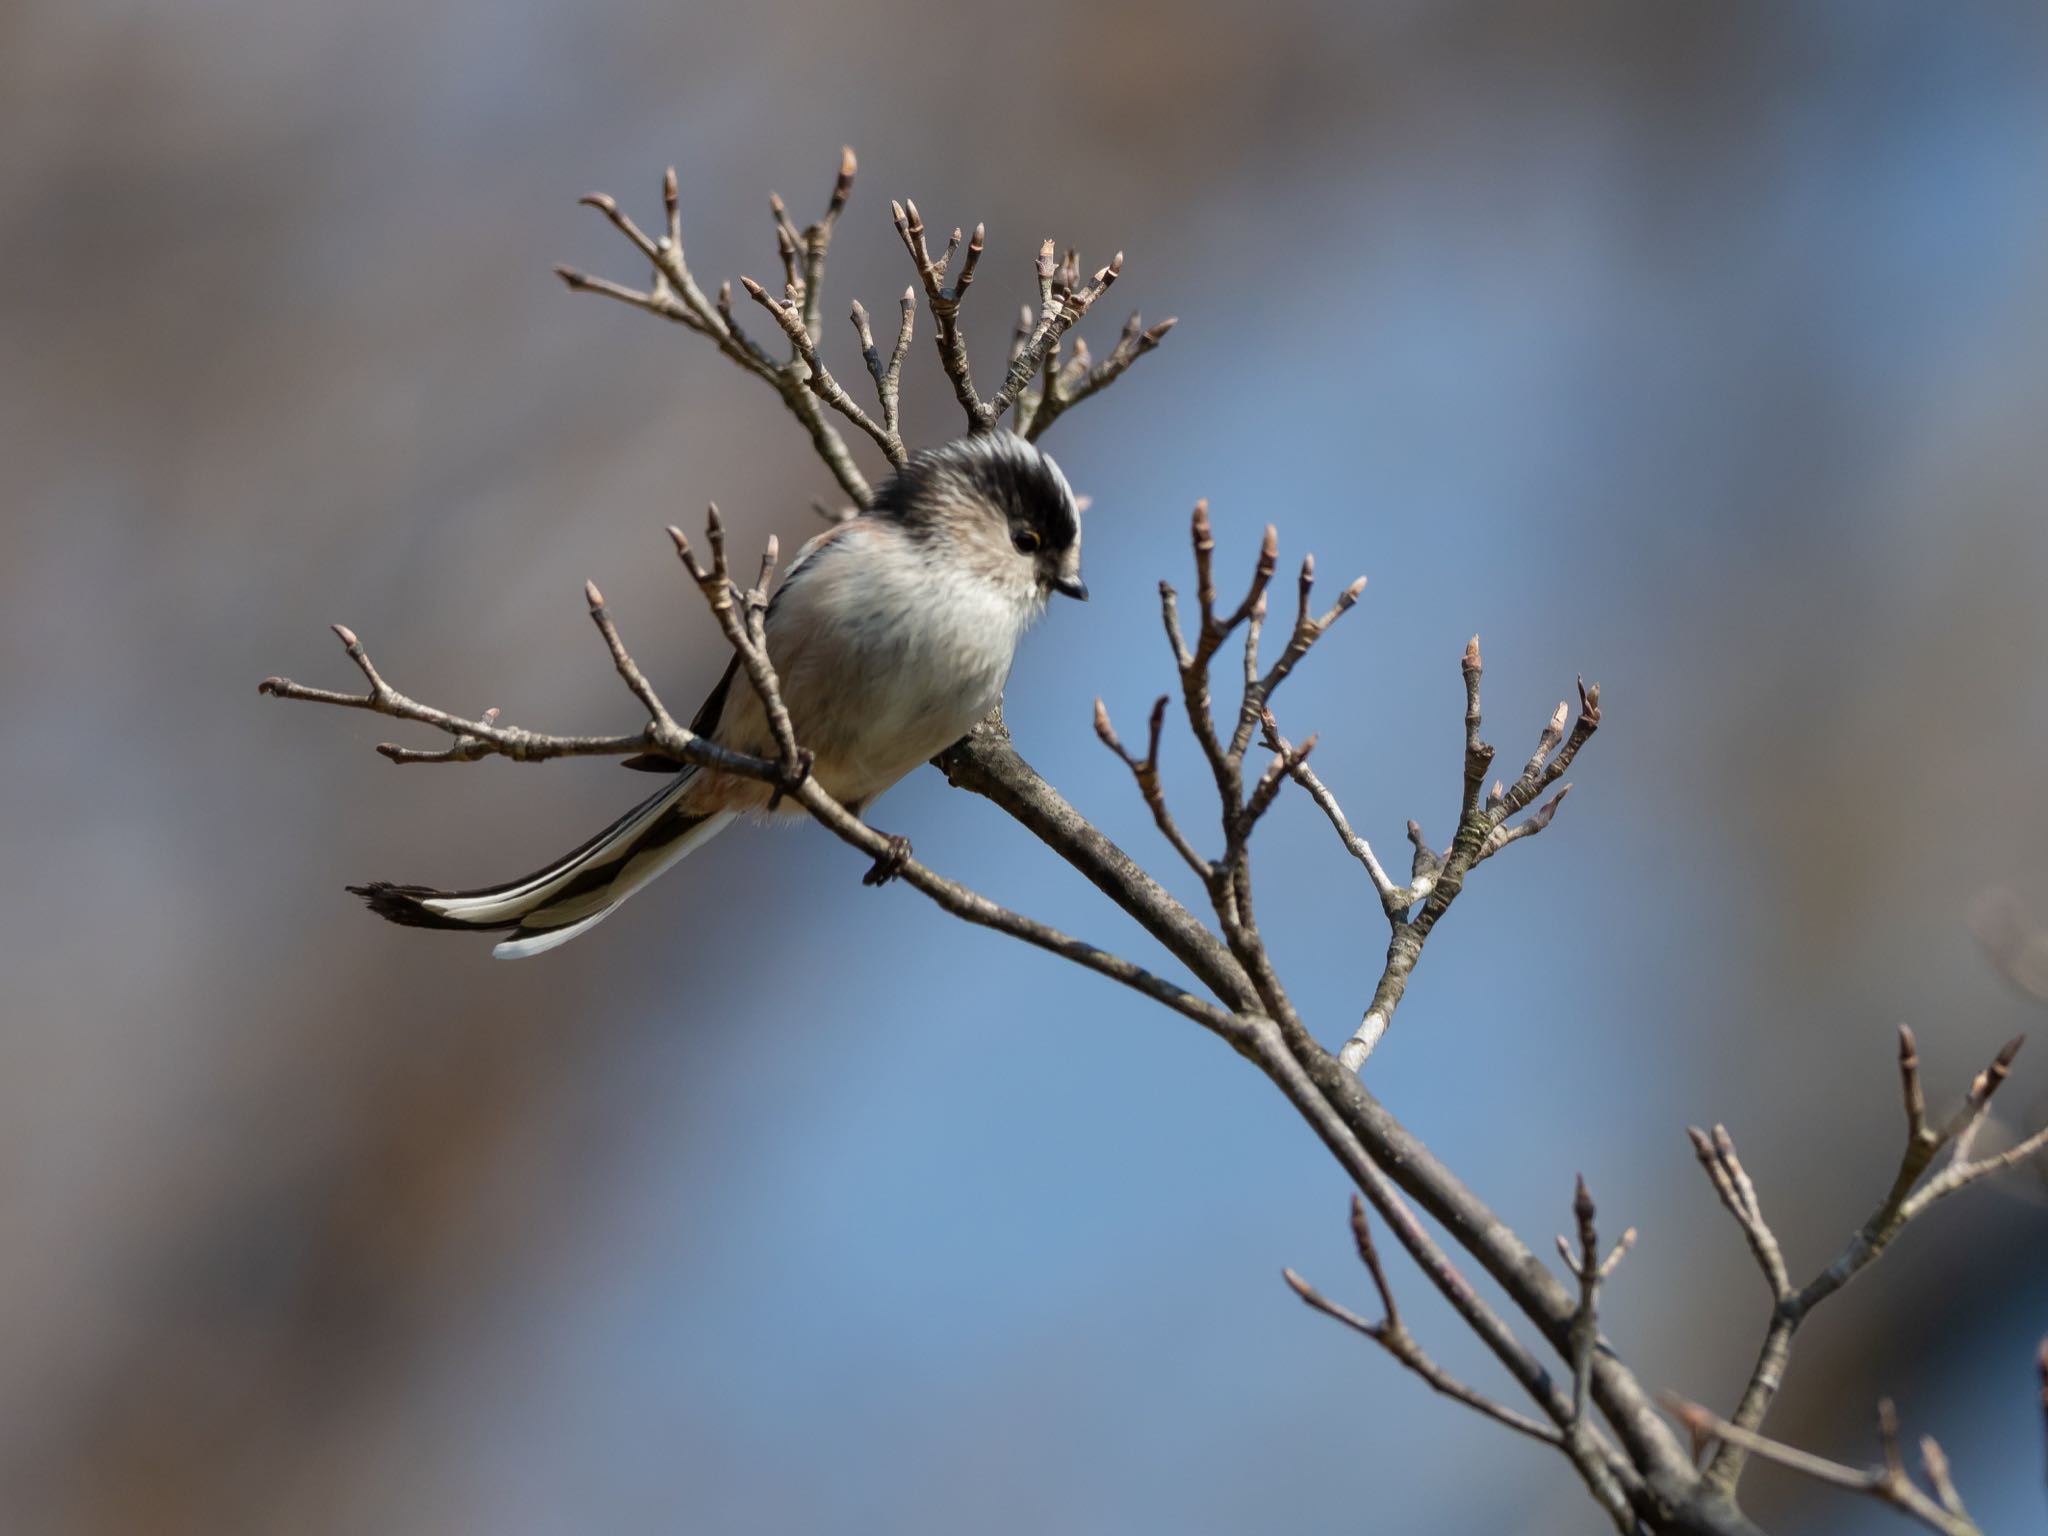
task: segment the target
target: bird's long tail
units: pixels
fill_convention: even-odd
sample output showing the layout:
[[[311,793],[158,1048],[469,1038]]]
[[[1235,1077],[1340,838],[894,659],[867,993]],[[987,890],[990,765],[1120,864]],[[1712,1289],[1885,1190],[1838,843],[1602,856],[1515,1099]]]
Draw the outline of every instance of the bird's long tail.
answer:
[[[679,804],[695,772],[692,768],[583,845],[539,871],[509,883],[470,891],[446,892],[424,887],[377,882],[348,890],[363,897],[374,912],[402,925],[461,930],[513,930],[492,949],[497,958],[524,958],[554,948],[594,926],[639,889],[722,830],[733,818],[733,811],[689,814]]]

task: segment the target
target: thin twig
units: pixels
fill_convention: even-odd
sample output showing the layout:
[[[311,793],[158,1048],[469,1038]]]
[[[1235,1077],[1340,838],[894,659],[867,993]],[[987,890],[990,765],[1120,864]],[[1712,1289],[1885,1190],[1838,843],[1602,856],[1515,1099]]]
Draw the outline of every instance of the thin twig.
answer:
[[[1047,365],[1042,369],[1046,388],[1038,406],[1021,430],[1026,439],[1034,441],[1068,410],[1109,386],[1140,358],[1155,349],[1178,321],[1173,316],[1144,329],[1139,315],[1134,313],[1109,357],[1091,367],[1083,343],[1077,340],[1078,379],[1070,383],[1060,377],[1060,370],[1051,364],[1056,360],[1056,346],[1048,349]]]
[[[902,364],[911,343],[916,307],[915,290],[906,288],[900,302],[900,323],[896,342],[888,362],[884,365],[872,334],[867,313],[858,300],[852,302],[850,316],[860,342],[864,361],[874,382],[883,416],[881,425],[893,444],[892,462],[903,463],[894,453],[904,453],[900,430],[900,380]]]
[[[1371,1237],[1365,1205],[1355,1194],[1352,1201],[1352,1226],[1361,1261],[1366,1265],[1381,1300],[1384,1318],[1375,1324],[1323,1296],[1316,1288],[1291,1269],[1283,1270],[1283,1279],[1304,1303],[1376,1342],[1432,1388],[1512,1430],[1557,1448],[1563,1445],[1564,1431],[1500,1404],[1452,1376],[1429,1356],[1402,1322],[1391,1289]]]
[[[1792,1287],[1781,1251],[1760,1213],[1753,1184],[1742,1169],[1724,1128],[1717,1126],[1711,1141],[1695,1128],[1689,1134],[1717,1193],[1741,1226],[1773,1290],[1773,1305],[1758,1358],[1732,1419],[1741,1430],[1760,1427],[1783,1380],[1794,1335],[1811,1311],[1879,1258],[1901,1231],[1937,1201],[1972,1183],[2026,1159],[2048,1145],[2048,1129],[1999,1154],[1970,1160],[1970,1140],[1997,1090],[2006,1079],[2024,1037],[2010,1040],[1975,1078],[1961,1108],[1939,1125],[1928,1115],[1915,1034],[1904,1024],[1898,1029],[1898,1059],[1906,1139],[1889,1190],[1842,1251],[1801,1288]],[[1742,1440],[1725,1438],[1703,1475],[1709,1485],[1732,1494],[1743,1472],[1746,1448]],[[1930,1176],[1930,1170],[1946,1148],[1950,1160]]]
[[[1840,1255],[1800,1291],[1796,1306],[1803,1315],[1875,1260],[1907,1224],[1941,1199],[1982,1178],[2017,1164],[2048,1145],[2048,1130],[2037,1133],[2004,1152],[1975,1161],[1968,1157],[1972,1138],[1999,1086],[2004,1082],[2025,1037],[2017,1036],[2006,1043],[1983,1072],[1977,1075],[1962,1108],[1943,1127],[1930,1126],[1919,1097],[1916,1042],[1909,1027],[1899,1027],[1902,1081],[1908,1121],[1908,1139],[1890,1190]],[[1944,1147],[1952,1148],[1950,1161],[1924,1183],[1920,1181]]]
[[[1165,800],[1158,773],[1158,754],[1169,698],[1163,694],[1155,703],[1149,718],[1147,749],[1142,759],[1124,749],[1101,698],[1096,699],[1094,721],[1097,735],[1128,767],[1159,829],[1174,849],[1200,879],[1206,882],[1213,873],[1210,863],[1193,847],[1177,824]]]
[[[1981,1530],[1968,1516],[1948,1477],[1946,1459],[1930,1439],[1922,1442],[1924,1456],[1931,1445],[1930,1477],[1944,1492],[1940,1502],[1917,1487],[1907,1475],[1899,1449],[1896,1414],[1889,1399],[1880,1402],[1879,1417],[1883,1463],[1859,1470],[1784,1444],[1718,1417],[1705,1407],[1668,1393],[1666,1405],[1696,1436],[1717,1438],[1814,1480],[1870,1496],[1897,1509],[1944,1536],[1982,1536]]]
[[[1305,761],[1296,763],[1290,774],[1325,814],[1347,851],[1362,864],[1384,907],[1393,911],[1404,910],[1419,897],[1391,880],[1367,841],[1354,832],[1334,794]],[[1277,752],[1288,751],[1288,743],[1269,708],[1262,713],[1265,745]]]
[[[941,365],[964,412],[970,433],[993,431],[1055,351],[1061,338],[1117,280],[1124,260],[1120,252],[1087,284],[1072,286],[1054,298],[1053,241],[1041,244],[1036,268],[1041,301],[1036,316],[1022,342],[1012,346],[1002,386],[984,402],[976,389],[958,314],[985,247],[986,227],[977,224],[951,287],[945,280],[962,235],[956,228],[945,253],[936,259],[930,254],[923,217],[913,199],[891,204],[894,225],[910,259],[934,317],[935,341]],[[1134,356],[1096,387],[1104,387],[1135,360]],[[1041,431],[1052,422],[1048,416],[1041,425],[1034,421],[1024,425]]]
[[[809,434],[814,448],[844,491],[856,504],[866,506],[873,493],[846,443],[824,414],[823,404],[814,389],[812,368],[799,353],[780,363],[733,324],[728,293],[715,305],[700,287],[685,258],[680,233],[679,199],[674,170],[669,168],[662,187],[667,231],[659,238],[648,236],[608,193],[591,193],[579,201],[600,211],[654,269],[651,287],[643,293],[563,266],[556,270],[571,291],[597,293],[663,316],[711,338],[725,357],[773,388]],[[821,295],[824,262],[832,225],[850,193],[854,167],[853,151],[844,150],[828,214],[804,237],[795,234],[776,199],[779,237],[792,298],[802,316],[810,313]],[[803,328],[815,336],[815,318]]]
[[[1573,1415],[1575,1423],[1585,1418],[1595,1352],[1598,1344],[1597,1300],[1600,1285],[1612,1274],[1637,1238],[1636,1228],[1628,1228],[1610,1253],[1601,1257],[1595,1221],[1596,1209],[1582,1175],[1576,1181],[1573,1207],[1578,1239],[1577,1251],[1562,1234],[1557,1241],[1566,1266],[1579,1281],[1580,1299],[1570,1332],[1570,1356],[1573,1366]]]
[[[806,325],[800,295],[778,300],[753,279],[742,274],[741,283],[751,297],[771,313],[792,344],[805,370],[805,382],[816,395],[871,437],[891,462],[900,465],[909,457],[899,433],[890,424],[875,421],[846,391],[821,360],[815,338]],[[860,325],[865,329],[865,316],[859,316]]]
[[[1431,931],[1449,910],[1471,869],[1509,844],[1544,830],[1556,814],[1564,789],[1519,826],[1508,822],[1557,779],[1600,724],[1600,687],[1579,682],[1580,712],[1560,750],[1563,707],[1550,717],[1527,766],[1511,788],[1497,784],[1491,796],[1482,793],[1496,750],[1481,738],[1483,657],[1476,634],[1462,653],[1460,664],[1467,701],[1459,820],[1449,847],[1440,854],[1428,847],[1418,823],[1408,823],[1416,853],[1409,887],[1413,903],[1391,904],[1388,892],[1376,885],[1390,928],[1386,960],[1358,1027],[1339,1053],[1340,1062],[1354,1073],[1362,1068],[1389,1028]]]
[[[1739,1225],[1771,1289],[1774,1301],[1783,1301],[1792,1294],[1786,1263],[1779,1242],[1763,1215],[1755,1185],[1742,1165],[1727,1127],[1717,1124],[1710,1135],[1696,1127],[1687,1128],[1697,1157],[1722,1202]]]
[[[1355,1243],[1386,1308],[1386,1321],[1376,1326],[1329,1301],[1291,1270],[1283,1275],[1303,1301],[1379,1342],[1437,1389],[1516,1430],[1558,1447],[1567,1455],[1621,1532],[1634,1533],[1633,1501],[1643,1492],[1638,1475],[1594,1427],[1572,1414],[1571,1401],[1556,1388],[1548,1373],[1462,1275],[1378,1170],[1369,1163],[1360,1164],[1361,1188],[1425,1276],[1553,1422],[1554,1428],[1526,1419],[1452,1379],[1426,1357],[1402,1323],[1374,1245],[1361,1199],[1353,1197],[1351,1223]]]

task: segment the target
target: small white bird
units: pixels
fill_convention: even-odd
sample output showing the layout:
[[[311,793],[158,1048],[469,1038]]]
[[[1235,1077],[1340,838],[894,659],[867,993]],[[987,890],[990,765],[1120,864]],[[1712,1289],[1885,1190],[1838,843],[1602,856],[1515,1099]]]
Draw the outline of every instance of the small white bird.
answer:
[[[1065,477],[1051,459],[1014,434],[996,431],[915,455],[877,493],[867,510],[808,541],[792,564],[764,614],[766,642],[799,743],[813,754],[812,774],[826,791],[858,813],[890,786],[959,738],[1000,701],[1019,640],[1055,591],[1081,599],[1079,508]],[[502,885],[459,893],[380,882],[348,889],[397,924],[450,929],[513,930],[492,952],[499,958],[523,958],[554,948],[586,930],[741,814],[770,809],[771,785],[685,765],[666,787],[577,849],[538,872]],[[692,722],[691,730],[732,751],[769,758],[777,752],[760,699],[735,659]]]

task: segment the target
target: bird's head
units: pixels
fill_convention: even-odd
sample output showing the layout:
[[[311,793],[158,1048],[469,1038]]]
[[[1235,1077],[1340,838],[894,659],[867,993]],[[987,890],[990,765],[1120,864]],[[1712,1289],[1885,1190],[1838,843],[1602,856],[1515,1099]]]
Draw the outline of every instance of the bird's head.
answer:
[[[1084,601],[1089,593],[1081,574],[1080,507],[1062,472],[1052,459],[1014,433],[998,431],[971,436],[915,455],[876,493],[870,515],[892,519],[918,538],[943,542],[949,554],[968,561],[978,573],[1012,590],[1028,591],[1040,602],[1055,591]]]

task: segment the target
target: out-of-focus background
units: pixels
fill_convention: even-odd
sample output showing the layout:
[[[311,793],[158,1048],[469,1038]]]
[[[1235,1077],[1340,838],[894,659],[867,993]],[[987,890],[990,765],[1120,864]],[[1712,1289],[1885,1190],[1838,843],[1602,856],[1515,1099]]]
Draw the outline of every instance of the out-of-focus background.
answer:
[[[601,186],[657,221],[661,167],[678,166],[689,255],[707,281],[774,268],[767,191],[814,215],[845,141],[863,163],[828,278],[829,358],[861,384],[843,305],[888,313],[907,276],[886,199],[991,231],[969,331],[990,378],[1042,235],[1130,257],[1097,350],[1132,304],[1182,321],[1164,349],[1046,439],[1087,493],[1089,606],[1060,605],[1025,648],[1009,697],[1021,746],[1081,807],[1164,872],[1174,864],[1088,722],[1098,692],[1132,729],[1169,677],[1152,591],[1184,573],[1187,507],[1210,496],[1234,580],[1265,522],[1370,593],[1281,701],[1358,824],[1391,858],[1411,815],[1442,836],[1457,795],[1462,643],[1486,636],[1491,735],[1513,758],[1581,669],[1605,683],[1608,719],[1554,828],[1484,870],[1435,940],[1371,1082],[1539,1248],[1566,1225],[1574,1172],[1641,1235],[1603,1319],[1648,1382],[1726,1405],[1753,1355],[1767,1297],[1686,1147],[1684,1124],[1728,1121],[1801,1270],[1819,1266],[1882,1193],[1899,1135],[1892,1029],[1911,1020],[1942,1099],[2045,1009],[1999,977],[1966,921],[1983,889],[2044,884],[2048,536],[2048,16],[2028,4],[1050,4],[973,13],[886,0],[750,4],[19,0],[0,13],[0,785],[0,1526],[11,1532],[1582,1532],[1596,1522],[1560,1461],[1481,1425],[1285,1294],[1283,1263],[1363,1306],[1338,1171],[1258,1077],[1193,1027],[1044,957],[950,922],[811,827],[728,836],[572,948],[527,964],[373,921],[340,887],[366,877],[475,883],[532,867],[646,790],[608,763],[393,770],[369,750],[402,726],[257,698],[264,674],[355,686],[326,624],[348,621],[399,687],[542,729],[625,729],[635,719],[582,610],[590,577],[679,707],[716,674],[723,649],[659,532],[717,498],[753,544],[806,537],[828,480],[772,397],[684,331],[558,285],[552,264],[644,275],[578,194]],[[2048,1218],[2024,1176],[1943,1207],[1812,1323],[1773,1429],[1819,1451],[1866,1460],[1876,1396],[1943,1442],[1988,1529],[2034,1528],[2044,1504],[2030,1352],[2048,1325]],[[1317,1030],[1334,1045],[1356,1022],[1384,936],[1360,873],[1291,793],[1263,833],[1262,919]],[[875,812],[941,871],[1151,962],[1143,936],[997,813],[921,771]],[[1864,1532],[1887,1515],[1758,1470],[1754,1511],[1778,1530]],[[1411,1273],[1395,1272],[1418,1332],[1458,1371],[1498,1379]],[[922,317],[906,406],[920,441],[956,430]],[[2037,1122],[2048,1099],[2048,1053],[2022,1055],[2006,1113]],[[1200,773],[1176,746],[1168,783],[1199,821]]]

